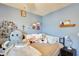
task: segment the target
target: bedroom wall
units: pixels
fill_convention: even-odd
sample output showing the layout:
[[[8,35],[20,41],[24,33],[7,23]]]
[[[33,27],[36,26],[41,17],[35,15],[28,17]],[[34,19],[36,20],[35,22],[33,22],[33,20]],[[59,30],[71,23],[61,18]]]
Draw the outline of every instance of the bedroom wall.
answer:
[[[25,17],[21,17],[20,14],[20,10],[14,8],[1,4],[0,5],[0,21],[5,20],[11,20],[15,22],[18,27],[18,28],[22,30],[22,26],[25,25],[26,26],[25,29],[26,34],[27,33],[31,33],[29,34],[34,33],[40,33],[41,30],[33,30],[31,27],[32,23],[37,22],[41,22],[41,17],[33,14],[31,13],[27,13],[27,16]]]
[[[77,49],[77,55],[79,55],[79,37],[77,35],[79,31],[79,26],[72,27],[64,28],[60,28],[59,25],[60,21],[62,21],[66,19],[70,19],[72,23],[77,24],[79,24],[79,4],[72,4],[64,8],[57,11],[51,13],[41,18],[43,19],[42,22],[42,32],[45,33],[55,36],[63,37],[64,36],[70,36],[70,37],[73,42],[73,48]],[[68,43],[66,39],[66,46],[68,46]]]

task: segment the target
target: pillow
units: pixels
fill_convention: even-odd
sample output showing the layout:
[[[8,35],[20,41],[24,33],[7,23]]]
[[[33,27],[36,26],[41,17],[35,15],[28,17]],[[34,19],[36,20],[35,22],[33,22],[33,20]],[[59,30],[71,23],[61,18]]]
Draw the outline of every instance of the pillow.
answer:
[[[39,37],[37,41],[39,43],[48,43],[48,41],[46,35],[47,34],[39,34],[38,37]]]
[[[38,41],[38,39],[42,38],[42,34],[32,34],[32,37],[35,37]]]
[[[27,37],[27,39],[29,39],[35,36],[37,39],[40,38],[42,38],[42,34],[28,34]]]
[[[29,40],[30,43],[35,43],[40,39],[42,39],[42,34],[28,34],[26,39]]]
[[[24,34],[24,38],[25,37],[22,41],[24,43],[29,45],[30,43],[28,39],[27,38],[27,34]]]
[[[34,36],[28,40],[30,41],[28,42],[32,43],[36,43],[38,39]]]
[[[28,34],[27,36],[26,34],[26,39],[28,39],[32,38],[32,34]]]
[[[46,35],[47,39],[49,44],[53,44],[57,42],[59,42],[59,37],[57,37]]]
[[[36,41],[39,43],[48,43],[47,39],[40,39]]]

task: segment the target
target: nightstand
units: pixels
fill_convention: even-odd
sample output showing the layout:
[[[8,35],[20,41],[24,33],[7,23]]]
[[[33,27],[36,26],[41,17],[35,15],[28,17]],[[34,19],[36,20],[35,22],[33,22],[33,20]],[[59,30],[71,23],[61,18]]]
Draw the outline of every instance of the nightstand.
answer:
[[[60,56],[76,56],[76,49],[71,48],[73,49],[70,50],[66,48],[68,47],[64,47],[60,49]]]

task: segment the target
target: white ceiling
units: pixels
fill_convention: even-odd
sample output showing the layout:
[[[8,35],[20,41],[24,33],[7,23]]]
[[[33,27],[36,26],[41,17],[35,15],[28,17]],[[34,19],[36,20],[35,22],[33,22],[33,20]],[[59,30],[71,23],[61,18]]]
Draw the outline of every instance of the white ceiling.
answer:
[[[69,5],[71,4],[67,3],[6,3],[6,5],[16,8],[20,9],[21,10],[27,10],[25,11],[33,13],[37,15],[44,16],[52,12],[56,11]]]

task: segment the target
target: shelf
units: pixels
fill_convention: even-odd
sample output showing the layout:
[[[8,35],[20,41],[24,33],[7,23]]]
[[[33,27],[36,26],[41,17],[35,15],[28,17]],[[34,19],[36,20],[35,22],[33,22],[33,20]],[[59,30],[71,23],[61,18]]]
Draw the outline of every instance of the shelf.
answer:
[[[60,24],[60,27],[72,27],[76,26],[76,24]]]

